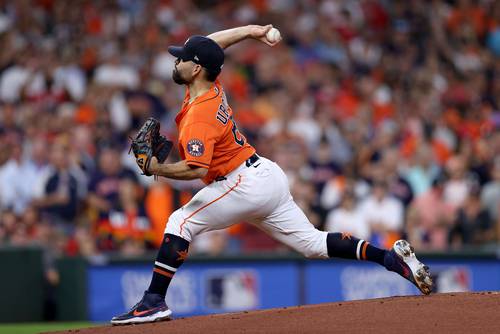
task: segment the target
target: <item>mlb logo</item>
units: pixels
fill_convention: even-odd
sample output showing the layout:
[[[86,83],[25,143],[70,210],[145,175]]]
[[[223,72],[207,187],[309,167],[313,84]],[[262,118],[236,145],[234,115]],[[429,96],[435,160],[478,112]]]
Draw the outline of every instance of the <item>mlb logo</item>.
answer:
[[[235,271],[213,272],[208,273],[205,278],[205,303],[208,310],[215,311],[238,311],[255,309],[259,306],[258,283],[258,278],[256,272],[248,270],[233,270]]]
[[[471,291],[472,283],[472,279],[470,271],[467,267],[460,267],[450,266],[452,267],[443,268],[433,271],[433,281],[435,282],[435,286],[434,291],[438,293],[457,292],[464,292]]]

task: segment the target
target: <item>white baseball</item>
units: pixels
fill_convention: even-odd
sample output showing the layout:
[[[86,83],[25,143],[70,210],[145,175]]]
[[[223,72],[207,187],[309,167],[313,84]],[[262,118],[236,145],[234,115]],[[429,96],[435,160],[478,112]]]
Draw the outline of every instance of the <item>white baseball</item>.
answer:
[[[274,43],[280,40],[281,36],[281,35],[278,29],[274,28],[272,28],[266,33],[266,37],[267,39],[270,43]]]

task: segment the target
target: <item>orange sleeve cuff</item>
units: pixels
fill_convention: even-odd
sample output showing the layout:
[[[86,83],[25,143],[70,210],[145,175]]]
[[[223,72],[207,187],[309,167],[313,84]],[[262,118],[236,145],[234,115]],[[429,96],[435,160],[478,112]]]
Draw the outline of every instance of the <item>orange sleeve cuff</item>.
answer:
[[[191,160],[186,160],[187,165],[191,166],[195,166],[204,168],[208,169],[210,166],[210,165],[199,161]]]

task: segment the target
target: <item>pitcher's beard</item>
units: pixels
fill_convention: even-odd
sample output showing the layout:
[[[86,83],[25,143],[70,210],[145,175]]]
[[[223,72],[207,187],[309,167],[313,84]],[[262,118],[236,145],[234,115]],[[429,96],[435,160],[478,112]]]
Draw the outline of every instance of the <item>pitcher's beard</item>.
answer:
[[[184,85],[189,83],[188,81],[183,78],[182,77],[178,71],[177,69],[174,69],[172,73],[172,78],[174,82],[180,85]]]

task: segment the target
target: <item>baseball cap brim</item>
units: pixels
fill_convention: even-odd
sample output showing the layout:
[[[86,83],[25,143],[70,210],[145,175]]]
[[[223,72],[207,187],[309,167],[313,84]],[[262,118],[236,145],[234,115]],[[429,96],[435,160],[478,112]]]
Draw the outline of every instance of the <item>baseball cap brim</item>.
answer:
[[[168,52],[172,55],[177,58],[181,58],[183,60],[188,60],[189,56],[188,58],[187,54],[182,46],[169,46],[168,48]]]

